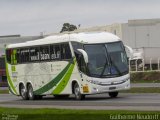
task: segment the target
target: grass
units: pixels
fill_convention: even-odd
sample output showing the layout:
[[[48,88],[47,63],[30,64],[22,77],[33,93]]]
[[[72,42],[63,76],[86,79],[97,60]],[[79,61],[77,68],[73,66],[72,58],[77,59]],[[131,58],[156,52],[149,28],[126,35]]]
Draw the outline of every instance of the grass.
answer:
[[[9,90],[0,90],[0,94],[8,94],[9,92]]]
[[[0,87],[7,87],[8,85],[7,81],[5,82],[0,82]]]
[[[160,80],[131,80],[131,83],[160,83]]]
[[[160,72],[155,71],[152,71],[148,72],[131,72],[130,76],[131,78],[131,83],[160,83]]]
[[[130,88],[132,89],[125,91],[121,91],[124,93],[160,93],[160,87],[136,87],[134,88]]]
[[[0,108],[0,118],[8,116],[13,116],[17,118],[16,120],[114,120],[110,117],[112,116],[121,115],[130,115],[134,116],[139,115],[153,115],[157,114],[159,118],[160,116],[160,112],[156,111],[132,111],[114,110],[77,110],[59,109],[46,109],[48,108],[39,109],[17,108]]]

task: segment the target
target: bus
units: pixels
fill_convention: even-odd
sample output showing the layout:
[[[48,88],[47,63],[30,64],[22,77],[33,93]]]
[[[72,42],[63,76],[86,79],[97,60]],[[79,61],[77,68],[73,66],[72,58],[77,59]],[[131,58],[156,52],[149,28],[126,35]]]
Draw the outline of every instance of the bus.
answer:
[[[128,64],[127,56],[125,51],[125,47],[119,37],[107,32],[96,32],[94,33],[75,33],[55,35],[46,37],[42,39],[35,40],[22,43],[12,44],[6,46],[6,69],[7,79],[9,87],[10,93],[15,95],[20,96],[25,100],[29,100],[40,99],[46,95],[52,95],[56,97],[69,97],[69,95],[73,94],[76,100],[80,100],[84,99],[86,95],[103,93],[107,93],[111,97],[117,97],[118,93],[122,90],[126,90],[130,89],[130,78]]]

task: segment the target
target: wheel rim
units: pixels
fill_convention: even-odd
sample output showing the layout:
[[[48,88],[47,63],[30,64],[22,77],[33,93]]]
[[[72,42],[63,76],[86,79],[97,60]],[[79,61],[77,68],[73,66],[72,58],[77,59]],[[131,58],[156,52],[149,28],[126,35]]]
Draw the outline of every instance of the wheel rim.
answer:
[[[29,98],[33,98],[33,90],[31,86],[29,86],[29,91],[28,92]]]
[[[75,92],[75,97],[78,98],[80,97],[80,90],[78,85],[75,85],[75,89],[74,94]]]
[[[21,91],[21,96],[24,98],[26,94],[26,91],[24,86],[22,86]]]

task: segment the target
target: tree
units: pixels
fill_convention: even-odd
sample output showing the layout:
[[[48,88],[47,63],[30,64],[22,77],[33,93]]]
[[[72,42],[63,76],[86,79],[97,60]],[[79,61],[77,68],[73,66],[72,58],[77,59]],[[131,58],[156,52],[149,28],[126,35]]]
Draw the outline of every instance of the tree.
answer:
[[[62,28],[60,32],[61,33],[67,31],[73,31],[77,29],[77,27],[76,26],[69,23],[64,23]]]

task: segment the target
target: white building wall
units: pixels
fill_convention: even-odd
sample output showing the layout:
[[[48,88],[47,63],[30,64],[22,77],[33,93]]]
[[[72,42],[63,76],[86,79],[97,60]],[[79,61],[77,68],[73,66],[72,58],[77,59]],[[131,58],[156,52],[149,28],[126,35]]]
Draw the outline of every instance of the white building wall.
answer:
[[[148,47],[149,47],[149,35],[148,26],[136,26],[135,29],[135,48]]]
[[[134,48],[149,47],[160,47],[160,20],[156,20],[152,19],[154,20],[131,20],[126,24],[122,24],[122,38],[126,44],[127,44]]]
[[[134,41],[132,40],[134,37],[132,33],[130,36],[130,32],[133,32],[132,29],[129,28],[127,23],[123,24],[121,26],[122,31],[121,29],[122,33],[121,32],[122,36],[122,40],[124,43],[125,44],[131,47],[135,46],[134,43]]]
[[[144,52],[143,54],[145,59],[147,59],[147,61],[151,58],[153,58],[156,62],[159,57],[160,59],[160,53],[159,55],[160,49],[160,19],[141,19],[139,20],[129,20],[128,23],[118,23],[104,26],[100,26],[83,29],[80,29],[74,32],[84,32],[101,31],[105,31],[110,32],[120,37],[120,38],[124,43],[125,44],[133,48],[134,48],[135,51],[139,51],[139,50]]]
[[[150,42],[149,40],[149,46],[152,47],[160,47],[160,23],[158,24],[157,24],[153,26],[149,26],[149,38]]]
[[[145,59],[145,63],[147,64],[149,63],[151,58],[152,58],[152,62],[157,63],[159,58],[160,58],[160,53],[159,55],[160,49],[160,19],[151,19],[149,20],[129,20],[128,23],[124,24],[122,24],[122,39],[124,42],[126,44],[130,46],[135,49],[142,49],[143,51],[143,58]]]
[[[32,40],[34,40],[42,38],[42,36],[24,36],[20,37],[0,37],[0,56],[5,54],[5,46],[9,44],[18,43],[24,42]]]

